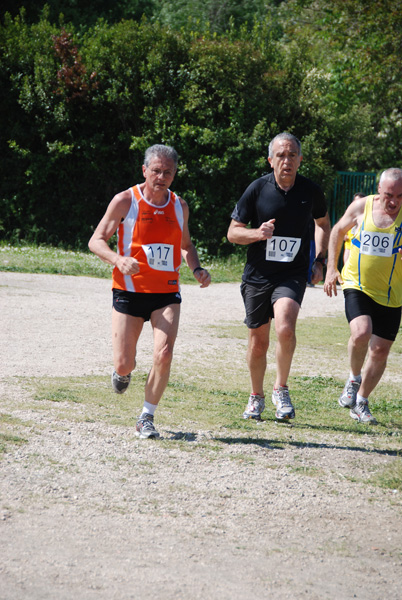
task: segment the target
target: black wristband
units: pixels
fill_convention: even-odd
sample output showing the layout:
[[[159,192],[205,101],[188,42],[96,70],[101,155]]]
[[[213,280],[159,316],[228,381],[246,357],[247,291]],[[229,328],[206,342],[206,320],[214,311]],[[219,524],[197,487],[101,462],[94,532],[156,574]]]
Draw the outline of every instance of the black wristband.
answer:
[[[327,261],[325,258],[321,257],[317,257],[314,259],[314,263],[318,262],[319,263],[323,265],[321,266],[326,266],[327,262]]]
[[[198,271],[200,270],[204,270],[203,268],[199,266],[200,267],[196,267],[193,271],[193,275],[194,274]]]

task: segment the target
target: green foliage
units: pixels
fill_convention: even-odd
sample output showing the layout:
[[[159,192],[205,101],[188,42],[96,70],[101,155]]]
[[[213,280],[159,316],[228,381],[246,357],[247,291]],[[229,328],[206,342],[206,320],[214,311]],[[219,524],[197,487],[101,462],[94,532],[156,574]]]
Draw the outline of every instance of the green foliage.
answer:
[[[171,45],[164,44],[163,54],[154,50],[148,58],[144,89],[146,104],[144,113],[145,135],[133,138],[132,149],[145,148],[158,139],[175,146],[180,151],[181,159],[175,187],[189,202],[191,209],[191,232],[196,241],[205,245],[209,252],[218,252],[224,244],[231,211],[238,198],[250,181],[265,170],[266,159],[261,163],[261,154],[279,116],[279,96],[280,78],[274,73],[266,72],[266,63],[250,44],[242,41],[230,44],[225,40],[200,38],[188,46],[185,64],[173,64],[178,51],[171,52]]]
[[[222,2],[222,0],[187,0],[159,1],[154,8],[152,20],[177,29],[190,27],[203,33],[224,33],[231,28],[238,28],[245,24],[249,29],[255,20],[263,20],[273,3],[265,0],[234,0]]]
[[[195,240],[210,255],[228,255],[234,250],[225,237],[233,206],[250,181],[267,171],[266,150],[270,138],[283,129],[295,133],[303,143],[302,173],[321,183],[330,198],[336,170],[375,171],[400,164],[402,157],[402,68],[400,59],[402,0],[373,2],[334,0],[259,0],[147,2],[140,0],[100,1],[96,3],[48,1],[5,3],[0,32],[0,116],[2,123],[0,134],[0,234],[9,241],[83,248],[114,194],[139,181],[144,149],[153,142],[174,144],[182,159],[173,188],[190,204],[190,229]]]
[[[84,29],[95,24],[100,19],[106,20],[110,23],[118,22],[123,19],[139,20],[144,16],[150,17],[155,9],[155,0],[149,0],[45,0],[2,0],[2,13],[7,12],[15,18],[23,8],[27,24],[37,23],[45,12],[51,23],[57,24],[61,22],[72,23],[75,27]]]
[[[281,4],[281,21],[290,46],[306,40],[310,49],[308,59],[325,74],[329,82],[327,90],[323,91],[319,100],[320,111],[327,112],[326,124],[330,113],[340,124],[334,135],[335,146],[341,165],[335,164],[340,170],[365,170],[380,169],[400,164],[402,156],[402,65],[399,59],[402,40],[402,0],[370,2],[363,0],[289,0]],[[348,133],[346,147],[343,133]]]

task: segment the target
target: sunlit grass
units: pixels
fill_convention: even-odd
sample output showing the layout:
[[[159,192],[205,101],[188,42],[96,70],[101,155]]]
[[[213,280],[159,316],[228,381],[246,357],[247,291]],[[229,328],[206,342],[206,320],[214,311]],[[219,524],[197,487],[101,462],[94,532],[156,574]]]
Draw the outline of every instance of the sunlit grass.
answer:
[[[10,434],[0,433],[0,456],[9,450],[10,446],[17,445],[21,445],[27,443],[28,440],[17,435]],[[0,418],[0,425],[1,423],[1,416]]]
[[[339,407],[337,400],[345,381],[332,375],[331,365],[344,365],[345,376],[348,370],[347,347],[349,329],[344,314],[332,317],[299,319],[297,326],[297,346],[289,384],[296,411],[296,419],[291,425],[276,423],[268,392],[273,372],[267,373],[267,399],[263,420],[259,423],[241,418],[250,391],[246,363],[241,367],[231,367],[228,353],[229,376],[224,367],[226,358],[203,360],[202,369],[194,369],[194,361],[180,361],[180,366],[174,362],[170,380],[158,410],[157,423],[163,437],[160,443],[163,448],[200,453],[212,461],[224,455],[253,467],[257,464],[254,450],[293,449],[338,449],[365,452],[368,460],[372,451],[387,455],[392,459],[384,468],[374,468],[370,475],[356,474],[354,481],[399,490],[402,486],[401,446],[402,432],[402,402],[400,392],[400,356],[402,352],[402,335],[398,336],[390,354],[386,375],[370,398],[370,407],[378,422],[378,426],[363,425],[350,419],[348,412]],[[31,399],[3,398],[5,407],[0,417],[0,452],[3,456],[17,446],[26,443],[31,434],[40,435],[43,425],[12,416],[14,410],[45,414],[51,420],[52,426],[63,430],[73,423],[93,423],[99,425],[99,436],[110,427],[121,427],[130,438],[134,438],[134,427],[142,406],[146,372],[139,369],[133,373],[131,385],[126,394],[116,395],[110,390],[110,377],[99,376],[68,378],[32,378],[14,382],[23,386]],[[0,270],[109,277],[112,269],[90,253],[71,252],[49,248],[0,246]],[[238,257],[225,262],[203,256],[202,264],[212,271],[215,281],[240,281],[243,263]],[[233,348],[247,339],[247,329],[243,323],[208,326],[209,336],[233,341]],[[287,469],[297,476],[320,478],[326,470],[318,464],[307,464],[297,461]],[[269,362],[274,363],[275,332],[273,326]],[[193,281],[192,273],[183,265],[182,282]],[[315,364],[328,366],[314,374]],[[264,468],[278,468],[268,463],[264,463]]]
[[[289,447],[295,450],[343,449],[366,453],[365,461],[370,460],[371,453],[387,454],[395,459],[385,468],[374,468],[370,476],[352,472],[350,481],[400,490],[402,479],[400,456],[402,433],[402,405],[398,397],[398,385],[391,383],[382,384],[371,402],[372,410],[378,421],[377,427],[356,423],[338,405],[336,401],[344,382],[333,377],[294,375],[289,380],[298,418],[290,425],[276,423],[273,408],[268,397],[262,421],[244,420],[242,414],[247,400],[248,390],[244,388],[241,377],[229,381],[221,378],[213,361],[206,365],[202,379],[193,374],[190,363],[187,369],[174,370],[158,410],[157,425],[162,434],[160,444],[163,448],[198,453],[208,460],[216,460],[224,457],[256,468],[258,464],[257,450],[284,450]],[[76,424],[95,424],[99,435],[110,436],[110,428],[119,428],[128,439],[135,439],[135,424],[142,407],[146,372],[138,370],[133,373],[130,387],[125,394],[117,395],[111,391],[109,376],[42,378],[21,379],[20,383],[29,394],[31,400],[12,398],[12,408],[33,414],[42,413],[52,424],[52,428],[64,431]],[[9,453],[14,445],[24,443],[29,435],[41,435],[42,419],[27,428],[24,422],[5,412],[0,415],[0,425],[4,432],[0,437],[0,454]],[[286,466],[289,472],[300,477],[321,478],[328,475],[325,464],[301,461],[296,454],[293,463]],[[264,461],[264,468],[277,468],[269,462]]]
[[[181,431],[190,434],[196,431],[209,431],[219,435],[253,434],[257,432],[272,435],[270,427],[275,421],[274,412],[268,397],[264,420],[260,423],[243,419],[242,414],[247,398],[247,390],[237,387],[236,383],[214,379],[210,367],[207,378],[199,379],[187,377],[183,374],[173,373],[158,411],[158,423],[174,432]],[[383,396],[393,388],[392,384],[384,384],[380,392],[371,402],[371,407],[379,423],[377,427],[360,424],[347,417],[347,411],[341,410],[336,401],[343,387],[343,382],[331,377],[321,377],[291,376],[290,381],[297,417],[291,430],[296,441],[301,444],[316,442],[321,434],[352,434],[360,438],[369,435],[375,443],[388,442],[390,432],[396,441],[402,437],[402,402],[394,397],[394,401],[386,402]],[[51,411],[57,420],[71,419],[80,422],[102,422],[109,425],[133,426],[141,410],[146,373],[135,371],[128,392],[122,395],[115,395],[110,388],[110,378],[97,376],[81,378],[32,378],[26,382],[32,392],[31,407],[38,411]],[[281,426],[275,430],[276,434],[281,431]]]
[[[386,466],[378,472],[370,479],[370,483],[377,485],[381,487],[402,491],[402,457],[397,457],[391,464]]]
[[[58,274],[68,276],[85,276],[103,278],[111,278],[112,267],[102,261],[90,252],[81,252],[56,248],[49,246],[36,246],[30,245],[12,246],[4,244],[0,246],[0,271],[28,273],[35,273]],[[201,264],[210,271],[215,283],[240,281],[244,265],[244,259],[241,254],[235,254],[225,259],[219,259],[208,256],[201,252]],[[181,283],[198,283],[184,262],[181,268]]]
[[[104,277],[111,277],[112,267],[103,262],[90,252],[86,253],[60,249],[48,246],[32,246],[28,245],[16,246],[0,245],[0,270],[12,272],[58,274],[62,275],[87,276],[103,278]]]

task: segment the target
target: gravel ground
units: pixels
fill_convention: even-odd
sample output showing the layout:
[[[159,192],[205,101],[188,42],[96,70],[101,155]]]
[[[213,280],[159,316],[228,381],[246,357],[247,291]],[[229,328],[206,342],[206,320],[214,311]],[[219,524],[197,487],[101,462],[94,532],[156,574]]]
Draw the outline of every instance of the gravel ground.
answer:
[[[402,575],[402,505],[400,492],[379,489],[359,482],[394,461],[397,449],[391,434],[387,450],[374,449],[369,436],[357,439],[317,432],[312,443],[296,444],[291,427],[280,435],[287,438],[287,444],[276,443],[275,423],[271,421],[272,435],[254,439],[197,430],[188,433],[188,449],[136,439],[131,428],[68,419],[61,424],[52,417],[52,409],[34,411],[24,377],[108,375],[111,369],[110,317],[111,304],[110,281],[86,278],[0,273],[0,377],[1,411],[7,418],[6,433],[13,430],[13,419],[25,422],[28,444],[8,446],[0,461],[0,600],[121,600],[132,599],[197,600],[323,599],[400,600]],[[218,284],[202,291],[196,286],[183,286],[182,320],[174,357],[176,367],[191,358],[196,366],[222,359],[222,376],[230,377],[230,369],[244,363],[245,341],[212,335],[210,326],[240,323],[244,317],[238,284]],[[300,317],[334,315],[343,311],[343,298],[327,299],[320,287],[308,288]],[[137,360],[146,369],[150,359],[151,330],[145,327]],[[344,377],[344,365],[334,366],[331,375]],[[306,371],[318,374],[320,367],[307,360]],[[220,434],[221,452],[212,452]],[[230,366],[226,363],[228,352],[234,358]]]

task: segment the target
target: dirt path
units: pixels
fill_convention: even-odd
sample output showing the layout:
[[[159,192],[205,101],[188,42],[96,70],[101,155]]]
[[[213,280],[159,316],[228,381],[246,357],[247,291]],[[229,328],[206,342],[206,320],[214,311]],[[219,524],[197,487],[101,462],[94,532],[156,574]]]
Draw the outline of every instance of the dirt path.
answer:
[[[122,600],[131,599],[198,600],[327,599],[396,600],[401,598],[402,564],[402,495],[357,482],[395,459],[395,451],[375,451],[363,437],[360,445],[323,433],[314,442],[302,445],[295,442],[290,428],[285,445],[276,443],[275,430],[263,441],[229,437],[219,439],[224,448],[217,454],[212,451],[217,432],[195,432],[187,450],[137,440],[125,427],[66,420],[63,427],[53,422],[51,413],[29,409],[29,392],[24,386],[24,377],[109,375],[111,366],[110,327],[110,281],[81,278],[0,273],[0,379],[1,409],[11,427],[13,419],[25,422],[28,443],[21,446],[10,445],[0,462],[0,600]],[[198,363],[224,355],[232,341],[213,335],[207,326],[241,323],[244,313],[237,284],[218,284],[206,290],[184,285],[181,326],[174,362],[186,361],[196,339]],[[343,310],[342,298],[327,300],[320,288],[309,288],[300,317],[336,314]],[[144,367],[149,363],[150,328],[145,330],[137,361]],[[244,342],[240,341],[233,358],[244,363]]]

